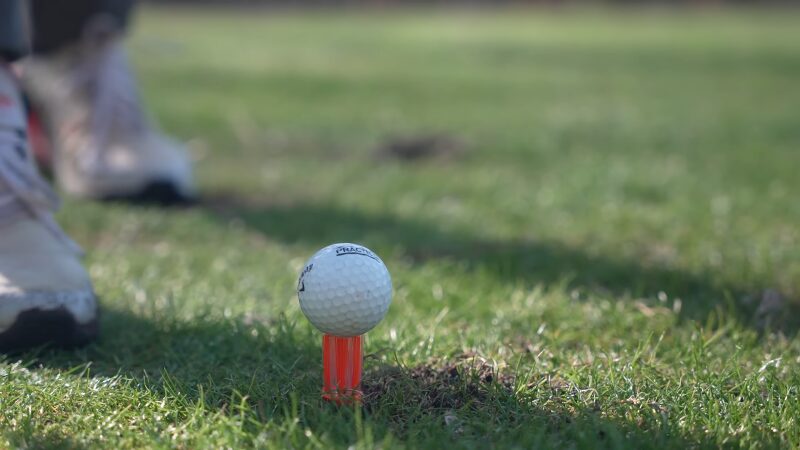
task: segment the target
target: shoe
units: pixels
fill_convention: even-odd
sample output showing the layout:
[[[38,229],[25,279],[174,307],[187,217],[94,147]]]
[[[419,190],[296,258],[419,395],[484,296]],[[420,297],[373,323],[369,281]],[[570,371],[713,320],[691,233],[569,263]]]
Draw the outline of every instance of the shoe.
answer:
[[[0,64],[0,352],[9,353],[46,345],[70,348],[87,343],[97,335],[97,301],[88,275],[80,262],[80,249],[63,232],[53,218],[52,213],[58,206],[58,198],[37,172],[28,143],[24,111],[18,86],[8,67]]]
[[[39,111],[52,139],[54,150],[54,170],[56,181],[66,193],[83,198],[169,204],[190,202],[195,196],[189,157],[183,146],[156,130],[144,113],[131,69],[119,36],[112,32],[87,32],[84,41],[53,54],[28,58],[21,67],[26,92]]]

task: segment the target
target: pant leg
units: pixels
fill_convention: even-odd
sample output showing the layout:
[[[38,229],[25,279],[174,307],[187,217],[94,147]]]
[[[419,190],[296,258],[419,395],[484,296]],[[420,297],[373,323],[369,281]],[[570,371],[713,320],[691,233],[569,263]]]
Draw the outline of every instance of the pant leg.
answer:
[[[38,53],[46,53],[58,50],[62,47],[78,40],[84,32],[86,25],[92,20],[101,15],[109,18],[114,21],[115,26],[123,30],[127,27],[136,0],[31,0],[32,6],[33,38],[33,52]]]
[[[24,13],[25,6],[22,0],[0,0],[0,58],[10,62],[26,54],[29,50],[29,42],[30,42],[26,28],[26,17]]]

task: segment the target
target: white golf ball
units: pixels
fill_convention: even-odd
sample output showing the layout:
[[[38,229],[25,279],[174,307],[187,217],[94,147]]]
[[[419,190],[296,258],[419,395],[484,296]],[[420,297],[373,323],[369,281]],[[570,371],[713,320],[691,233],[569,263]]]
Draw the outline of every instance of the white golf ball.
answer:
[[[297,288],[299,301],[301,309],[310,322],[323,333],[340,336],[357,336],[365,333],[377,325],[383,318],[388,310],[392,296],[392,282],[388,270],[380,258],[366,247],[349,243],[340,243],[327,246],[319,251],[309,259],[299,277]]]

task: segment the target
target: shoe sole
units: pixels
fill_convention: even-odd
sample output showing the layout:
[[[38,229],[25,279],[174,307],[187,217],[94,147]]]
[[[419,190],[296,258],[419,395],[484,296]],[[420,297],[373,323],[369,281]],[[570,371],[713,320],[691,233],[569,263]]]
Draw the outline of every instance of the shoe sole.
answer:
[[[165,180],[149,182],[145,187],[137,192],[130,194],[118,194],[101,197],[103,201],[118,202],[122,202],[145,205],[170,206],[189,206],[195,203],[195,199],[186,195],[179,190],[173,182]]]
[[[65,349],[70,349],[86,345],[97,337],[99,328],[97,317],[85,324],[78,323],[70,312],[66,308],[62,307],[53,310],[32,309],[21,312],[12,326],[0,334],[0,353],[17,353],[39,347],[53,347]]]

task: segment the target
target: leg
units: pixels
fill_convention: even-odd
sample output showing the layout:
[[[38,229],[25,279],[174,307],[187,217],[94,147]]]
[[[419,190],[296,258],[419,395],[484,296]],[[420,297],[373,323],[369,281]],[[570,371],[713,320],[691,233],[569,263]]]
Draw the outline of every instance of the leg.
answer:
[[[57,180],[65,192],[77,196],[96,199],[111,199],[166,203],[184,202],[193,196],[189,158],[182,146],[157,131],[143,110],[134,77],[122,45],[123,36],[134,2],[130,0],[33,0],[33,22],[35,26],[34,56],[26,61],[23,78],[28,92],[47,123],[54,147],[54,170]]]
[[[109,25],[119,30],[124,30],[128,25],[135,0],[31,0],[33,12],[33,49],[35,53],[40,54],[52,53],[80,40],[92,20],[102,17],[106,20],[110,21]]]
[[[97,331],[97,304],[90,280],[79,260],[79,248],[62,232],[51,214],[58,207],[58,198],[36,170],[27,137],[25,110],[18,84],[8,63],[25,54],[27,49],[24,27],[23,4],[16,0],[0,0],[0,133],[0,352],[15,352],[42,345],[51,344],[68,347],[85,343],[92,339]]]
[[[25,28],[25,21],[23,0],[0,0],[0,59],[10,63],[27,53],[29,49],[29,40]]]

